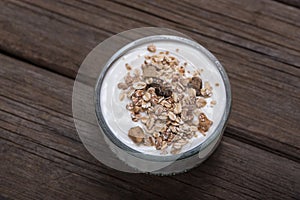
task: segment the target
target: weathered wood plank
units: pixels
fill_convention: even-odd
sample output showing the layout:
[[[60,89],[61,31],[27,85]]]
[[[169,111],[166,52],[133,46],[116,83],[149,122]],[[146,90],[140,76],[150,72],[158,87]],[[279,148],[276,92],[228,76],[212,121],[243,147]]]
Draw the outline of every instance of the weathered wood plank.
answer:
[[[60,73],[73,78],[76,76],[77,70],[84,57],[98,42],[111,35],[106,31],[102,31],[69,19],[64,17],[58,19],[44,12],[40,9],[34,9],[32,10],[22,7],[22,5],[13,5],[12,2],[5,1],[1,1],[0,22],[1,29],[0,38],[0,49],[5,52],[14,56],[28,61],[37,65]],[[85,40],[84,44],[81,42]]]
[[[228,14],[224,16],[219,13],[214,13],[210,10],[217,10],[210,4],[204,3],[202,6],[206,9],[212,9],[207,11],[196,7],[197,5],[187,7],[179,5],[177,9],[168,10],[167,8],[173,5],[176,7],[177,4],[167,3],[160,2],[153,5],[149,4],[143,5],[150,10],[164,10],[164,12],[159,12],[154,16],[148,13],[145,13],[109,2],[102,1],[99,3],[91,2],[94,3],[71,1],[70,4],[45,1],[35,1],[28,4],[24,4],[18,1],[12,1],[19,6],[23,6],[32,11],[31,15],[42,12],[47,16],[60,21],[66,20],[65,18],[74,20],[82,23],[77,25],[82,26],[87,25],[111,32],[118,32],[128,28],[145,25],[157,25],[175,27],[176,24],[192,24],[195,32],[206,35],[203,39],[205,41],[205,37],[214,37],[211,43],[220,42],[218,39],[220,38],[225,41],[233,44],[233,49],[237,45],[269,55],[273,58],[287,59],[292,57],[291,64],[298,64],[299,46],[296,42],[298,37],[292,37],[298,35],[299,28],[291,26],[290,24],[284,23],[275,18],[271,18],[262,14],[266,13],[270,13],[264,10],[260,11],[260,6],[244,11],[240,8],[244,6],[244,4],[237,8],[241,12],[233,16]],[[255,9],[260,12],[262,22],[266,21],[270,24],[279,23],[283,23],[284,26],[277,25],[282,28],[278,30],[274,30],[274,26],[267,26],[272,29],[267,31],[261,28],[265,25],[261,24],[257,28],[254,21],[255,17]],[[5,14],[11,14],[13,9],[21,9],[9,3]],[[177,29],[185,29],[189,30],[189,34],[195,35],[188,26],[177,26]],[[196,13],[195,17],[186,11],[193,8],[199,10],[191,13]],[[300,12],[290,12],[292,17],[296,13],[295,19],[300,16]],[[177,20],[175,24],[166,19],[170,14],[173,21]],[[24,20],[19,16],[11,16],[12,19],[20,18],[19,20]],[[158,13],[165,13],[169,15],[159,17]],[[182,12],[177,13],[172,11],[180,9]],[[188,16],[189,18],[183,17],[181,13]],[[122,18],[124,22],[120,24],[119,21]],[[269,49],[268,45],[273,45],[273,48]],[[84,39],[84,43],[91,40]],[[221,40],[220,47],[224,45]],[[281,30],[283,35],[278,35]],[[69,40],[67,35],[64,40]],[[281,48],[287,45],[287,49]],[[35,37],[29,38],[34,41]],[[141,21],[140,18],[148,20]],[[53,25],[49,24],[50,29]],[[220,35],[221,30],[224,34]],[[258,56],[255,54],[251,57]],[[290,35],[290,39],[286,38]],[[212,39],[208,38],[208,42]],[[127,18],[122,17],[127,15]],[[165,19],[160,18],[165,16]],[[160,7],[156,8],[158,4]],[[217,7],[220,9],[223,7]],[[17,32],[12,30],[11,32]]]
[[[1,192],[4,195],[14,199],[106,199],[120,199],[121,197],[125,199],[136,199],[135,195],[139,193],[138,188],[135,192],[130,188],[123,188],[127,185],[122,183],[121,187],[113,183],[115,181],[109,179],[105,180],[105,177],[97,179],[91,179],[82,175],[79,170],[74,168],[71,170],[67,169],[62,163],[58,164],[52,160],[43,158],[37,153],[29,153],[25,146],[21,148],[17,142],[10,142],[4,139],[0,140],[1,148],[1,158],[4,164],[0,166],[1,171],[0,175],[2,180],[0,184]],[[158,198],[157,196],[145,193],[143,194],[146,199]]]
[[[224,65],[229,74],[233,91],[233,109],[229,124],[228,135],[279,154],[286,155],[295,160],[299,159],[299,136],[296,132],[300,129],[298,121],[299,117],[299,84],[300,70],[295,67],[275,60],[252,50],[248,51],[244,48],[203,35],[208,31],[212,31],[214,19],[220,22],[222,30],[217,30],[213,33],[219,34],[223,30],[229,33],[234,31],[252,40],[256,39],[255,31],[275,37],[279,44],[273,44],[274,38],[263,44],[281,45],[287,41],[287,45],[281,51],[299,51],[298,42],[287,40],[269,26],[267,31],[254,26],[249,13],[259,9],[263,18],[275,23],[274,12],[267,9],[235,3],[234,8],[246,7],[241,12],[246,21],[242,22],[238,21],[236,16],[226,12],[224,17],[220,18],[220,13],[213,13],[211,4],[200,5],[207,10],[194,14],[198,18],[203,18],[207,20],[203,29],[198,29],[192,32],[192,37],[215,53]],[[52,70],[57,70],[64,75],[66,71],[69,77],[73,77],[82,59],[89,50],[106,36],[102,29],[118,32],[126,27],[131,28],[145,24],[139,19],[147,19],[147,23],[172,26],[191,35],[191,30],[183,25],[178,27],[174,23],[148,13],[114,3],[104,1],[100,3],[83,1],[69,1],[64,3],[52,1],[35,1],[30,4],[14,1],[5,5],[1,15],[4,21],[4,32],[0,29],[0,39],[7,52],[11,48],[17,47],[24,57],[41,65],[47,66]],[[179,21],[183,18],[192,22],[195,27],[199,27],[196,18],[190,14],[185,17],[179,18],[176,13],[173,19]],[[193,1],[179,7],[179,12],[183,13],[192,6]],[[246,32],[240,32],[230,26],[236,24],[236,28],[243,25],[245,29],[252,30],[251,34]],[[61,103],[53,98],[51,107],[58,108],[62,107]],[[32,33],[28,35],[21,35],[22,28],[32,29]],[[37,34],[41,34],[45,41],[45,45],[40,46]],[[48,24],[46,28],[41,30],[36,28],[36,25]],[[161,11],[169,4],[160,1]],[[21,36],[27,37],[22,42],[16,43]],[[155,5],[148,4],[145,8],[154,9]],[[291,15],[294,19],[299,12],[295,11]],[[50,102],[51,97],[41,95],[41,98],[47,98]],[[9,19],[14,19],[16,25],[10,23]],[[266,5],[272,6],[271,2],[265,1]],[[278,8],[285,9],[281,5],[275,4]],[[166,9],[170,16],[174,13]],[[119,23],[121,15],[124,23]],[[263,43],[267,36],[260,39]],[[60,34],[65,37],[62,42]],[[4,16],[12,16],[5,20]],[[174,7],[170,4],[171,8],[177,12]],[[47,48],[53,46],[53,51]],[[21,12],[13,12],[17,9]],[[69,86],[66,90],[72,90]],[[291,25],[286,22],[286,26]],[[105,15],[109,18],[104,19]]]
[[[253,12],[260,15],[264,15],[266,17],[270,17],[275,19],[273,20],[278,20],[286,22],[292,25],[298,26],[299,28],[300,23],[298,19],[299,19],[299,13],[296,9],[273,1],[267,0],[255,0],[251,1],[230,1],[230,3],[235,5],[236,4],[237,4],[239,9],[240,8],[249,12]]]
[[[188,29],[193,29],[202,34],[213,39],[227,42],[232,44],[235,46],[239,46],[249,50],[255,51],[265,55],[270,56],[279,61],[295,65],[297,65],[297,57],[300,53],[299,46],[295,46],[290,39],[299,40],[298,31],[299,33],[299,28],[272,18],[259,15],[254,12],[247,12],[243,10],[243,7],[236,8],[226,0],[226,3],[210,1],[211,2],[199,1],[181,2],[175,1],[171,3],[164,1],[151,1],[147,2],[131,1],[124,2],[122,1],[117,1],[121,4],[158,16],[162,18],[176,23],[182,25]],[[234,16],[226,15],[227,11],[229,14],[234,13]],[[288,48],[282,51],[283,46],[288,46]],[[210,4],[211,10],[205,10]],[[276,21],[277,27],[272,26]],[[231,8],[236,12],[230,12]],[[296,47],[296,51],[292,50]]]
[[[299,163],[229,138],[225,136],[216,153],[202,165],[188,173],[172,177],[159,177],[140,174],[129,174],[115,171],[107,168],[92,158],[79,141],[71,119],[71,106],[70,91],[73,81],[67,78],[16,60],[0,55],[0,125],[1,133],[0,137],[1,145],[0,157],[5,164],[1,165],[0,176],[5,178],[6,182],[1,183],[2,194],[11,198],[22,199],[29,199],[33,196],[38,198],[55,197],[78,199],[82,198],[97,199],[104,199],[110,194],[115,194],[110,199],[133,199],[142,197],[147,198],[163,198],[172,199],[177,198],[204,199],[294,199],[298,196],[299,176]],[[13,193],[15,188],[19,188],[19,193]],[[41,98],[46,93],[50,98]],[[27,181],[30,187],[22,181]],[[42,173],[43,169],[47,173]]]
[[[274,0],[285,4],[292,6],[299,8],[300,8],[300,2],[297,0]]]
[[[56,4],[53,5],[47,1],[42,3],[42,5],[46,6],[47,10],[51,10],[53,12],[58,12],[59,14],[68,13],[66,14],[72,13],[74,14],[66,17],[74,18],[78,21],[84,22],[94,26],[98,25],[97,26],[98,28],[102,28],[101,25],[94,23],[97,22],[102,21],[103,16],[98,16],[93,13],[102,13],[102,8],[97,10],[97,9],[92,10],[93,6],[84,4],[79,4],[77,9],[74,9],[74,5],[71,6],[73,6],[71,10],[70,11],[70,7],[64,5],[64,4],[60,5],[56,5]],[[228,50],[226,45],[222,44],[223,45],[216,45],[211,43],[216,43],[214,42],[209,37],[208,39],[209,43],[205,42],[205,38],[199,38],[199,39],[204,41],[204,44],[213,45],[210,49],[214,51],[215,49],[219,52],[216,53],[220,53],[226,50],[228,51],[230,47],[230,45],[228,46]],[[139,19],[140,18],[138,14],[143,16],[143,18],[146,18],[150,20],[148,21],[154,21],[154,23],[159,22],[156,18],[148,14],[149,15],[139,12],[134,12],[133,18],[135,15],[135,18]],[[113,30],[115,32],[122,30],[123,29],[118,28],[119,20],[114,20],[116,21],[112,21],[111,28],[110,30]],[[125,15],[135,10],[131,9],[125,9],[125,10],[121,7],[118,7],[118,9],[123,9],[123,10],[120,10],[120,13]],[[247,56],[250,61],[254,58],[258,56],[259,61],[262,57],[262,56],[258,54],[254,54],[251,56]],[[274,63],[272,63],[270,59],[267,60],[263,59],[265,60],[264,64],[267,64],[274,65]],[[291,46],[295,47],[295,42],[290,40],[288,40],[291,45],[290,44],[290,48]],[[82,10],[82,7],[88,7],[89,11],[90,9],[92,14],[91,14],[86,10]],[[245,56],[243,55],[239,55],[240,53],[239,54],[240,49],[236,49],[236,50],[233,55],[235,55],[237,51],[238,52],[237,56]],[[115,10],[112,6],[105,5],[107,10],[108,9]],[[129,26],[129,28],[133,26],[125,23],[125,26]],[[280,38],[282,39],[278,39],[278,41],[283,40],[285,40],[285,37]],[[281,63],[277,63],[277,65],[280,64],[280,66],[285,66]],[[132,24],[135,25],[141,25],[141,23],[135,23],[137,24]],[[105,26],[104,28],[108,29],[109,28]],[[35,3],[38,4],[37,0]],[[218,51],[221,48],[223,49]],[[52,15],[56,15],[54,14],[52,13]],[[294,69],[290,69],[288,70],[292,70]],[[37,5],[41,6],[40,4]],[[29,6],[31,9],[32,7]],[[118,17],[117,15],[115,18]],[[212,18],[211,16],[208,17]],[[98,20],[94,20],[97,19],[98,17]],[[75,6],[76,5],[74,1]],[[230,53],[227,54],[230,55]],[[97,6],[99,5],[94,5]],[[109,14],[108,12],[107,15]],[[224,48],[225,45],[225,49]]]
[[[120,199],[120,193],[126,193],[123,189],[130,191],[136,191],[136,196],[142,195],[146,200],[149,194],[144,194],[143,190],[145,189],[158,195],[168,199],[180,198],[197,199],[201,198],[210,199],[259,199],[263,198],[278,199],[293,199],[297,197],[297,179],[300,165],[286,159],[271,154],[248,145],[233,140],[225,137],[218,150],[209,160],[199,167],[185,174],[179,175],[175,177],[155,177],[147,175],[137,174],[127,174],[92,166],[84,163],[80,164],[66,161],[55,156],[55,152],[51,153],[46,151],[42,148],[38,150],[30,150],[30,142],[20,149],[18,145],[5,141],[3,147],[6,148],[10,144],[8,154],[14,162],[19,161],[22,165],[14,164],[9,173],[7,169],[1,172],[5,172],[5,194],[10,197],[11,185],[23,192],[12,197],[24,199],[34,196],[39,197],[60,197],[78,199],[80,196],[91,199],[102,199],[102,191],[105,186],[104,194],[112,191],[107,188],[112,183],[122,188],[111,199]],[[66,174],[50,180],[42,174],[36,174],[36,171],[21,167],[23,165],[34,167],[39,164],[44,171],[48,164],[51,168],[50,173],[57,168],[56,165],[63,170],[67,171]],[[18,184],[14,183],[16,179],[26,180],[32,187],[27,187],[23,183]],[[11,151],[22,156],[18,159],[11,155]],[[47,180],[46,183],[37,183],[36,178]],[[11,175],[14,171],[19,171],[18,178]],[[116,183],[114,179],[122,180],[122,184]],[[126,196],[123,195],[123,199],[133,199]],[[249,153],[253,155],[253,159],[249,159]],[[109,173],[111,177],[107,177],[106,173]],[[276,173],[272,170],[280,170]],[[86,186],[81,185],[83,181]],[[39,157],[33,160],[32,157]],[[25,169],[27,173],[21,171]],[[95,188],[97,192],[92,192]],[[52,159],[55,159],[51,165]],[[91,194],[85,191],[91,191]],[[45,155],[47,159],[43,158]]]

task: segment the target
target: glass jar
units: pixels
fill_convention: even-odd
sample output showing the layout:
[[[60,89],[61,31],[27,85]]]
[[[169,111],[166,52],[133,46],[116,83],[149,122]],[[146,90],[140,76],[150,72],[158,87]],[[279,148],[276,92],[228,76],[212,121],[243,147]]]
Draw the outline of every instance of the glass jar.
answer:
[[[101,43],[90,52],[83,62],[79,69],[74,85],[72,103],[74,121],[79,136],[87,150],[98,160],[102,163],[117,170],[133,173],[138,173],[143,172],[162,175],[169,175],[184,172],[200,164],[213,152],[220,142],[223,133],[228,119],[231,107],[231,92],[228,78],[224,69],[218,60],[205,48],[187,36],[179,32],[173,30],[162,28],[148,27],[126,31],[111,37]],[[130,114],[126,109],[126,104],[119,100],[120,91],[117,87],[118,84],[128,72],[125,66],[126,62],[134,68],[139,68],[144,61],[144,56],[149,54],[146,47],[151,44],[155,45],[158,51],[167,52],[176,57],[183,62],[187,62],[186,71],[199,70],[203,82],[208,81],[213,87],[213,94],[208,103],[202,110],[213,123],[205,135],[199,134],[197,138],[192,138],[187,146],[183,147],[179,153],[175,154],[162,154],[152,146],[149,147],[135,144],[128,136],[128,129],[133,126],[139,124],[131,121]],[[216,104],[212,106],[212,101],[216,101]]]

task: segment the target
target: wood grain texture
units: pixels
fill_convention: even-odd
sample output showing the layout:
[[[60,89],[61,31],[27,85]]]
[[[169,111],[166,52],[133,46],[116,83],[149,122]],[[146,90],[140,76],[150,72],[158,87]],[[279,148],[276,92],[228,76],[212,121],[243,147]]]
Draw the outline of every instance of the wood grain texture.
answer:
[[[300,8],[300,1],[296,0],[275,0],[284,4],[285,4],[299,8]]]
[[[80,0],[82,1],[31,1],[25,0],[21,1],[1,1],[3,8],[0,15],[4,22],[0,31],[2,48],[8,55],[15,55],[36,64],[69,77],[74,77],[78,67],[86,54],[99,42],[112,34],[126,29],[145,25],[170,27],[190,35],[214,53],[225,67],[229,75],[233,92],[233,108],[227,132],[228,136],[290,158],[299,161],[300,150],[299,146],[300,140],[298,132],[300,125],[296,122],[300,117],[299,104],[300,72],[299,68],[300,50],[300,38],[296,35],[299,31],[299,22],[295,20],[300,14],[298,9],[269,1],[255,1],[255,4],[233,1],[224,1],[220,0],[215,2],[193,1],[180,2],[152,1],[139,2],[135,1],[117,2]],[[31,30],[30,34],[19,34],[25,30]],[[230,12],[230,8],[233,8],[239,12]],[[280,9],[284,15],[275,13]],[[46,25],[45,28],[37,28]]]
[[[98,42],[111,35],[111,34],[78,23],[65,17],[59,19],[40,9],[22,7],[24,4],[16,5],[11,3],[13,2],[1,1],[1,17],[0,50],[12,55],[48,69],[52,71],[58,72],[72,78],[76,76],[77,70],[84,57]],[[84,44],[80,41],[88,41]]]
[[[243,143],[225,136],[215,154],[201,166],[187,173],[172,177],[160,177],[141,174],[129,174],[115,171],[104,166],[93,158],[84,148],[77,136],[71,117],[71,89],[73,81],[67,78],[22,62],[13,59],[6,56],[0,55],[0,92],[0,127],[1,133],[0,137],[1,147],[0,156],[1,160],[0,171],[0,177],[6,181],[0,181],[1,195],[16,199],[114,199],[140,199],[141,195],[145,199],[180,199],[184,198],[195,199],[294,199],[299,195],[298,191],[299,185],[298,179],[300,175],[299,163]],[[17,192],[12,188],[18,188]]]
[[[234,199],[297,199],[300,195],[300,123],[300,15],[299,2],[291,0],[249,0],[245,1],[223,0],[143,1],[65,0],[2,0],[0,4],[0,178],[0,199]],[[159,177],[142,174],[128,174],[112,170],[98,162],[86,151],[78,137],[72,120],[71,102],[73,82],[79,67],[85,56],[99,43],[108,37],[125,30],[144,26],[159,26],[175,29],[188,35],[207,48],[219,58],[229,75],[233,94],[233,103],[231,116],[223,139],[219,148],[203,165],[187,173],[172,177]]]

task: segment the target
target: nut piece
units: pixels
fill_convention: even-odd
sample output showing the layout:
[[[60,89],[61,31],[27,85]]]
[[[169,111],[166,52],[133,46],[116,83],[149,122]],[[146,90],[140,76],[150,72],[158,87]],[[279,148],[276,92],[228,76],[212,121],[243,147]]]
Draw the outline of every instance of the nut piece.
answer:
[[[131,140],[136,143],[140,143],[142,142],[145,135],[143,129],[138,126],[134,127],[133,127],[128,131],[128,135]]]
[[[206,115],[204,113],[200,113],[199,118],[198,118],[199,120],[199,124],[198,129],[204,136],[206,131],[207,132],[213,123],[212,121],[208,119]]]
[[[196,95],[199,96],[201,95],[202,81],[199,77],[192,77],[192,79],[190,81],[189,86],[194,89],[196,90]]]
[[[155,46],[152,44],[148,46],[147,49],[148,51],[153,53],[156,52],[156,46]]]

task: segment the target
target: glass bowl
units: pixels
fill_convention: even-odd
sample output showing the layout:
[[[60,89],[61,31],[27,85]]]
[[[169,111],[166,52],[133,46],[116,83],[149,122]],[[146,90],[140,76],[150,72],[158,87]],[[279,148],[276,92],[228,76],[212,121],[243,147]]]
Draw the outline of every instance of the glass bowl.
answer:
[[[190,39],[178,36],[170,35],[153,35],[136,40],[119,49],[108,61],[103,68],[96,84],[94,100],[96,117],[99,125],[110,147],[118,157],[130,166],[144,172],[150,172],[156,174],[172,174],[182,172],[192,168],[205,160],[214,150],[218,146],[225,128],[231,109],[231,92],[229,80],[224,69],[218,60],[205,48],[196,42]],[[149,44],[153,44],[157,47],[158,51],[168,51],[178,57],[190,63],[192,68],[202,69],[201,78],[210,82],[218,84],[218,87],[214,87],[214,99],[218,103],[213,107],[207,105],[205,112],[213,121],[213,125],[208,131],[206,136],[200,135],[198,139],[193,139],[189,147],[174,155],[170,154],[162,155],[157,153],[157,151],[135,145],[128,137],[127,134],[128,127],[132,126],[134,123],[127,120],[126,115],[130,120],[130,114],[123,109],[125,105],[118,101],[118,94],[117,83],[121,81],[126,72],[124,65],[128,63],[132,65],[139,66],[143,60],[144,56],[148,53],[146,48]],[[155,164],[165,163],[154,170],[146,168],[154,163]]]

